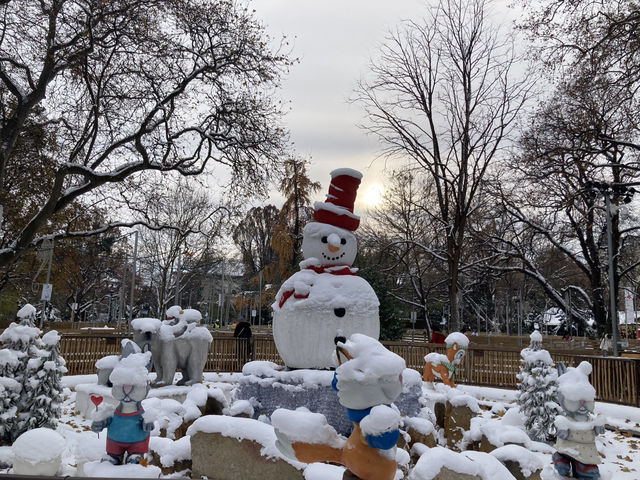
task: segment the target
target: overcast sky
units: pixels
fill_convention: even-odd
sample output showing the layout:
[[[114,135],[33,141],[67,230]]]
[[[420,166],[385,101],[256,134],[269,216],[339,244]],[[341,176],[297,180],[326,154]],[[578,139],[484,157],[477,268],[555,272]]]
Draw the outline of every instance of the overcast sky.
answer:
[[[373,163],[378,147],[375,139],[368,136],[356,125],[364,120],[361,107],[347,103],[359,78],[366,72],[369,59],[390,29],[404,19],[424,16],[426,0],[315,0],[255,0],[252,5],[272,37],[286,36],[293,41],[293,57],[300,57],[300,63],[294,66],[284,82],[282,93],[283,99],[290,102],[291,111],[285,118],[297,151],[301,156],[312,157],[311,178],[322,183],[323,190],[316,200],[324,199],[329,179],[329,172],[335,168],[348,167],[360,170],[364,175],[358,198],[360,204],[368,188],[381,181],[381,170],[385,167],[382,159]],[[270,200],[281,203],[275,196]]]

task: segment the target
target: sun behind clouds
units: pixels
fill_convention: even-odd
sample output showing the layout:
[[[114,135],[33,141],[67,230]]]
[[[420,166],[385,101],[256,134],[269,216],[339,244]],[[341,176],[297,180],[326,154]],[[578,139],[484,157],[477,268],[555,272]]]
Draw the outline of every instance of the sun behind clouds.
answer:
[[[374,183],[368,187],[364,194],[364,201],[368,207],[374,207],[378,206],[382,202],[384,191],[384,187],[378,183]]]

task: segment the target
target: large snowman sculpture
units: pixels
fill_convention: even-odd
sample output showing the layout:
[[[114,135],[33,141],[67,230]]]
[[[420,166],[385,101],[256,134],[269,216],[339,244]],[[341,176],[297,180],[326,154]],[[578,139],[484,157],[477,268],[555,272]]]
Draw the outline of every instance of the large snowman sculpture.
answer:
[[[359,227],[360,218],[352,212],[356,195],[362,176],[360,172],[347,168],[332,170],[330,188],[325,202],[314,202],[314,222],[307,224],[303,230],[302,250],[304,259],[300,264],[301,270],[286,280],[278,292],[274,303],[273,334],[276,346],[286,366],[290,368],[312,368],[325,369],[337,366],[334,338],[338,336],[349,337],[356,332],[378,339],[379,333],[378,300],[374,291],[367,281],[357,276],[358,269],[352,267],[357,251],[357,242],[353,232]]]

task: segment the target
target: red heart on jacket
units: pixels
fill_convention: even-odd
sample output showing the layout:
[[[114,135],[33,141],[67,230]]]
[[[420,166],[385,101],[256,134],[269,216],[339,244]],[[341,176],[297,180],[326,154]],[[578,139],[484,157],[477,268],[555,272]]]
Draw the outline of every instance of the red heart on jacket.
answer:
[[[92,402],[96,407],[96,409],[101,402],[102,404],[103,398],[102,396],[92,395],[91,394],[90,399]]]

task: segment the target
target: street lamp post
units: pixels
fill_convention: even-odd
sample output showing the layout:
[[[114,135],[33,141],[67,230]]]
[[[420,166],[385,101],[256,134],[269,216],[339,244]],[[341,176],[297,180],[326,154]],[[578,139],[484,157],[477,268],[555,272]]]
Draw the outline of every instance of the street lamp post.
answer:
[[[613,349],[613,355],[617,357],[619,353],[618,346],[618,324],[615,288],[615,279],[614,260],[616,253],[613,246],[612,225],[613,208],[618,208],[611,205],[611,197],[615,195],[619,198],[623,198],[624,203],[630,203],[635,190],[625,185],[594,181],[585,182],[585,187],[590,190],[599,192],[605,198],[606,221],[608,256],[608,268],[610,295],[609,294],[612,331]]]

